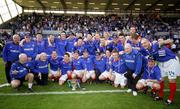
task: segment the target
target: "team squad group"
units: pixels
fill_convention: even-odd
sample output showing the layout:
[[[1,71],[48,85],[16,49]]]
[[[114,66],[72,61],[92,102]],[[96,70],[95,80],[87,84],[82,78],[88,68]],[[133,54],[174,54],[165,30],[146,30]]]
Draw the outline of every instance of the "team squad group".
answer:
[[[180,73],[180,66],[178,57],[173,53],[169,47],[174,42],[170,39],[160,39],[151,41],[138,35],[136,32],[136,27],[132,26],[130,29],[130,34],[131,35],[127,36],[122,33],[114,33],[104,32],[103,35],[97,32],[93,36],[91,33],[87,34],[83,37],[77,36],[72,32],[68,34],[64,32],[60,33],[59,37],[55,37],[54,35],[50,35],[46,38],[43,38],[41,34],[37,34],[34,40],[29,34],[25,34],[23,39],[20,39],[20,36],[18,34],[14,34],[12,38],[12,42],[7,42],[3,50],[3,61],[5,62],[5,66],[6,78],[11,87],[18,89],[22,85],[25,80],[28,81],[28,91],[33,92],[32,88],[33,84],[42,85],[47,85],[48,81],[52,81],[57,82],[62,85],[66,82],[71,83],[72,90],[76,90],[77,86],[80,86],[80,83],[103,82],[110,82],[115,87],[119,87],[124,88],[126,85],[128,88],[127,93],[133,92],[131,93],[135,96],[137,96],[139,90],[143,90],[145,94],[150,87],[152,95],[156,101],[163,100],[164,81],[163,78],[167,76],[169,80],[169,85],[170,93],[168,99],[164,102],[168,105],[172,104],[174,100],[176,89],[176,79]]]

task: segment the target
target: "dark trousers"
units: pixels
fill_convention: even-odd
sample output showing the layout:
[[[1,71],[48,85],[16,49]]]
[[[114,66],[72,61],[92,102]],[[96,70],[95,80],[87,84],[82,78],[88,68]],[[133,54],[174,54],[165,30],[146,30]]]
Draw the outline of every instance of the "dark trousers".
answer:
[[[103,83],[103,81],[101,80],[99,80],[99,75],[100,77],[101,73],[98,69],[95,69],[96,79],[96,83]]]
[[[11,83],[10,71],[12,63],[13,62],[8,61],[5,65],[5,69],[6,79],[8,83]]]
[[[41,80],[38,76],[38,74],[34,74],[35,76],[35,80],[38,86],[39,85],[47,85],[48,83],[48,74],[41,74]]]
[[[41,84],[43,85],[47,85],[48,83],[48,74],[41,74],[42,79],[41,80]]]
[[[137,75],[134,79],[132,76],[132,75],[134,72],[130,70],[128,70],[126,74],[125,75],[126,79],[127,77],[127,86],[128,88],[134,90],[132,91],[137,91],[136,86],[137,83],[141,76],[141,74]]]

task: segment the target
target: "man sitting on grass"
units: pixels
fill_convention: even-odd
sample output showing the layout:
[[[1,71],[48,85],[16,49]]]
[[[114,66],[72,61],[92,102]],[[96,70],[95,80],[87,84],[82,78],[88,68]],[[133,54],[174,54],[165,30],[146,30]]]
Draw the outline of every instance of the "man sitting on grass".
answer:
[[[22,85],[25,80],[29,81],[28,82],[28,90],[31,92],[33,92],[32,86],[33,84],[34,76],[29,70],[27,66],[27,62],[28,58],[26,54],[22,53],[19,55],[19,61],[12,64],[12,66],[10,71],[11,81],[12,79],[11,84],[12,88],[17,88],[17,89]]]

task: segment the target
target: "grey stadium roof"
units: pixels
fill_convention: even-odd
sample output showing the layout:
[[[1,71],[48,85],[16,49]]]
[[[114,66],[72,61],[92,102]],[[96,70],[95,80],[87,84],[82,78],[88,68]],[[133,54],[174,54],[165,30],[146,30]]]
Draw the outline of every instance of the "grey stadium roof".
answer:
[[[167,12],[180,13],[180,0],[14,0],[14,1],[25,9],[41,9],[46,10],[50,9],[57,10],[62,10],[64,11],[69,10],[82,11],[80,10],[87,11],[91,10],[100,11],[112,11],[116,12],[127,11],[132,11],[130,10],[137,11],[149,12],[154,11]]]

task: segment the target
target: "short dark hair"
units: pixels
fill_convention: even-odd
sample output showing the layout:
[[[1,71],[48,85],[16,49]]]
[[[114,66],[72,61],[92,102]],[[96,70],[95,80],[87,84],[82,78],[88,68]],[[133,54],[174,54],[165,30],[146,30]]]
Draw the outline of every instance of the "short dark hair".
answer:
[[[75,50],[74,53],[78,53],[79,55],[79,51],[77,50]]]
[[[68,55],[66,56],[70,57],[70,54],[66,52],[64,55]]]
[[[112,53],[118,53],[118,50],[117,49],[113,49]]]
[[[138,35],[135,33],[131,35],[131,38],[137,40],[139,37],[139,35]]]
[[[118,34],[120,35],[118,36],[124,36],[126,35],[122,32]]]
[[[80,39],[84,40],[83,39],[82,37],[79,37],[78,40]]]
[[[131,28],[136,28],[136,26],[135,25],[131,25],[130,29]]]

